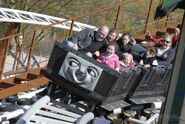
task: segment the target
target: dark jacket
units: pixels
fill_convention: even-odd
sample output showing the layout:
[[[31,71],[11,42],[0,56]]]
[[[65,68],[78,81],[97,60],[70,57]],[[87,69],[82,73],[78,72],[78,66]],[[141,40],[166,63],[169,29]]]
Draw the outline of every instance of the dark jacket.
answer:
[[[129,41],[129,43],[125,45],[122,43],[122,39],[121,38],[117,40],[118,50],[119,51],[121,51],[123,53],[130,53],[131,51],[131,47],[132,45]]]
[[[85,51],[94,52],[101,49],[101,48],[106,46],[107,44],[107,40],[105,39],[102,41],[97,41],[96,39],[96,35],[97,31],[94,30],[89,28],[87,28],[75,34],[70,38],[68,39],[70,40],[74,43],[79,45],[78,46],[81,50]]]
[[[147,58],[146,55],[146,53],[143,58],[143,62],[144,64],[148,64],[152,67],[155,67],[157,65],[153,65],[153,63],[156,59],[157,61],[156,56]]]
[[[164,53],[159,56],[156,56],[157,61],[158,59],[158,64],[161,65],[167,65],[172,64],[173,60],[174,60],[175,52],[172,48],[169,48],[169,49],[164,52]]]
[[[118,48],[116,53],[121,61],[123,58],[123,53],[130,53],[131,51],[131,44],[129,44],[129,43],[125,45],[122,43],[122,39],[120,39],[122,38],[118,39],[116,43],[117,43]]]
[[[146,48],[145,48],[133,41],[132,41],[125,45],[122,43],[122,38],[121,38],[117,40],[118,50],[116,53],[119,57],[121,59],[123,59],[123,53],[129,53],[133,55],[134,60],[139,61],[143,55],[146,51]]]

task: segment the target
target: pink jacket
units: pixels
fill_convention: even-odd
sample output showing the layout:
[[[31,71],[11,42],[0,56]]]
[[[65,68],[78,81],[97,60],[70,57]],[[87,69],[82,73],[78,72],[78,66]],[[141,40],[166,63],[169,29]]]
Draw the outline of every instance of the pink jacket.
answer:
[[[111,55],[113,56],[107,57],[106,56],[106,52],[102,53],[101,53],[97,60],[107,65],[108,66],[117,70],[118,69],[120,69],[120,64],[119,57],[115,54]]]

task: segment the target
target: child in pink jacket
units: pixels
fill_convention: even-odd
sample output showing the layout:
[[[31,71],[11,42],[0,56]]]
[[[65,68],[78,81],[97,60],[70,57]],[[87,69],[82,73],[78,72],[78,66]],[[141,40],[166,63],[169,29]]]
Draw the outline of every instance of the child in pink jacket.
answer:
[[[119,58],[115,53],[117,48],[116,45],[117,44],[112,43],[108,45],[107,48],[106,52],[101,53],[99,57],[98,56],[97,61],[101,62],[112,68],[117,70],[118,72],[120,68],[120,63]]]

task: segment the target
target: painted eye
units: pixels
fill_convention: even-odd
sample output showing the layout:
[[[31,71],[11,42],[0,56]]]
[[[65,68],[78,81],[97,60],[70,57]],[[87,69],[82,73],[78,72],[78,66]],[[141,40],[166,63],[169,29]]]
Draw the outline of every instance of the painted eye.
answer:
[[[69,66],[76,67],[78,67],[80,63],[79,62],[77,59],[73,58],[69,58]]]
[[[98,72],[96,68],[92,67],[89,67],[87,70],[88,74],[92,76],[93,77],[97,77],[98,76]]]
[[[78,65],[79,64],[73,61],[70,61],[69,64],[70,66],[77,67]]]

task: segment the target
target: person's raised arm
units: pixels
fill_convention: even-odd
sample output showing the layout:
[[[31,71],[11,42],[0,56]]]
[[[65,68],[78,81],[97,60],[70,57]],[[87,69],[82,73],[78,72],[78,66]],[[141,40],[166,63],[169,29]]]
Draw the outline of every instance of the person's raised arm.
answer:
[[[83,30],[79,32],[78,32],[70,37],[69,40],[73,42],[74,44],[74,48],[77,49],[78,49],[79,45],[78,47],[79,43],[80,42],[84,42],[87,36],[89,31],[88,32],[89,28],[88,30],[87,28]]]

